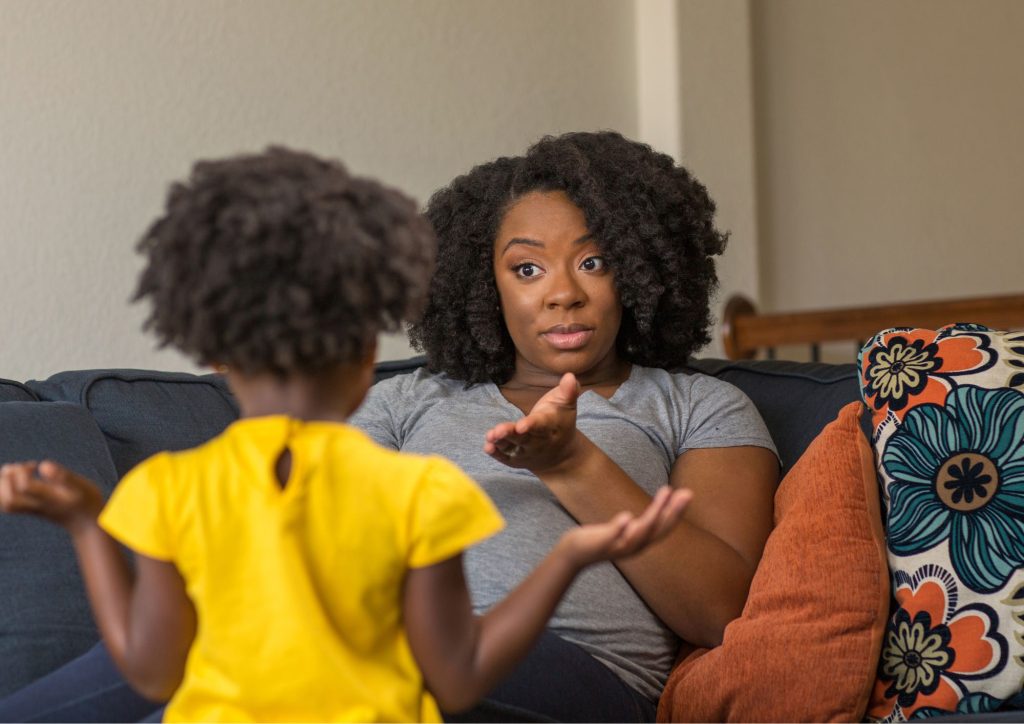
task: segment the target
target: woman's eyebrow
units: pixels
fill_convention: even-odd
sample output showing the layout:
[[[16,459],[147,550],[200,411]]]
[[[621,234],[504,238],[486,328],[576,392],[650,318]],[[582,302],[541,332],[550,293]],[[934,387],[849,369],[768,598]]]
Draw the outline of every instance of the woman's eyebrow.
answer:
[[[514,237],[506,244],[501,253],[503,255],[514,245],[524,245],[539,248],[545,248],[545,244],[540,241],[523,237]],[[588,232],[571,243],[576,246],[592,239],[593,235]]]
[[[506,244],[501,253],[503,256],[513,245],[524,245],[539,248],[544,248],[545,244],[540,241],[528,238],[520,237],[514,237]]]

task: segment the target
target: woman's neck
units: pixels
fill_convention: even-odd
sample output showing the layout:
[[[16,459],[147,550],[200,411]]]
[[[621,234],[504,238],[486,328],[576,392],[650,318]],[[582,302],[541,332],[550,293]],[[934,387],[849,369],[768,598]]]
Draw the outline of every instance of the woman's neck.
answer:
[[[608,397],[630,376],[631,364],[617,357],[592,369],[576,373],[576,377],[582,391],[594,390]],[[535,391],[546,392],[558,384],[564,372],[537,368],[522,360],[517,360],[515,370],[509,380],[500,386],[505,391]]]

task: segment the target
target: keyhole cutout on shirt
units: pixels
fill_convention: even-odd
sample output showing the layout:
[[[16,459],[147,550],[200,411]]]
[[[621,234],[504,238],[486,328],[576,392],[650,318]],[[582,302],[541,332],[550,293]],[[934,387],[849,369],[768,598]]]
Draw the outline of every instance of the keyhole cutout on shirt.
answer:
[[[292,454],[290,448],[285,447],[275,463],[275,474],[280,488],[284,489],[288,482],[292,467]]]

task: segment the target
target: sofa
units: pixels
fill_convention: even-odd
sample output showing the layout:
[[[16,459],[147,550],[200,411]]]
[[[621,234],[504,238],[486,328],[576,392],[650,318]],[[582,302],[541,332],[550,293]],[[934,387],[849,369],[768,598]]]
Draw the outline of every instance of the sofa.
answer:
[[[108,493],[127,470],[156,451],[188,448],[211,438],[238,416],[237,405],[219,376],[123,369],[64,371],[43,380],[15,381],[0,379],[0,462],[47,457],[56,460],[93,479]],[[98,639],[70,544],[62,530],[26,516],[0,516],[0,679],[0,696],[10,693],[88,649]],[[871,427],[861,414],[859,372],[856,364],[838,364],[702,359],[689,362],[691,370],[724,379],[742,389],[759,409],[777,445],[786,479],[818,436],[844,409],[865,442]],[[718,678],[734,664],[722,660],[682,689],[675,673],[660,712],[660,718],[808,720],[861,718],[872,686],[890,589],[885,564],[870,536],[881,529],[877,495],[869,490],[857,506],[875,518],[862,525],[871,590],[860,623],[839,622],[838,634],[830,634],[831,659],[843,659],[855,646],[840,639],[854,629],[871,628],[858,639],[858,663],[842,673],[851,692],[817,682],[801,693],[778,692],[778,707],[763,710],[708,708],[688,714],[685,701],[710,688],[705,680]],[[798,661],[807,671],[797,673],[803,682],[812,670],[828,670],[827,661],[815,661],[816,652],[801,650],[801,642],[790,640],[787,652],[736,651],[737,660]],[[813,561],[825,569],[836,567],[800,542],[787,545],[785,570],[801,570]],[[378,363],[377,379],[413,370],[424,363],[422,358]],[[768,678],[768,686],[779,689],[786,677],[762,665],[750,680]],[[680,671],[692,672],[696,651],[680,657]],[[832,514],[811,501],[808,509],[826,522]],[[753,630],[785,630],[770,624],[751,619]],[[833,449],[823,443],[823,460],[831,460]],[[825,701],[808,706],[808,692]],[[797,618],[814,617],[815,611],[801,610]],[[849,549],[841,536],[837,550]],[[843,701],[834,705],[826,702],[832,696]],[[755,691],[743,684],[738,691]],[[733,691],[722,696],[743,697]]]

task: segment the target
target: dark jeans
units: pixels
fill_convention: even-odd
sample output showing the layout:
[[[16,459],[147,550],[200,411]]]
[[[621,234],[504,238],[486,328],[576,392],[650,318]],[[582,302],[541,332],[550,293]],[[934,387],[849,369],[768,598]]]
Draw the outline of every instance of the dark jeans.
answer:
[[[162,705],[146,700],[131,689],[121,676],[101,642],[84,654],[0,701],[0,722],[138,722],[162,709]]]
[[[445,716],[448,722],[574,722],[637,722],[654,721],[656,705],[625,684],[609,669],[577,646],[550,633],[545,633],[528,656],[499,687],[475,708],[463,714]],[[0,701],[0,722],[121,722],[160,721],[162,707],[139,696],[124,682],[101,642],[80,657]]]

